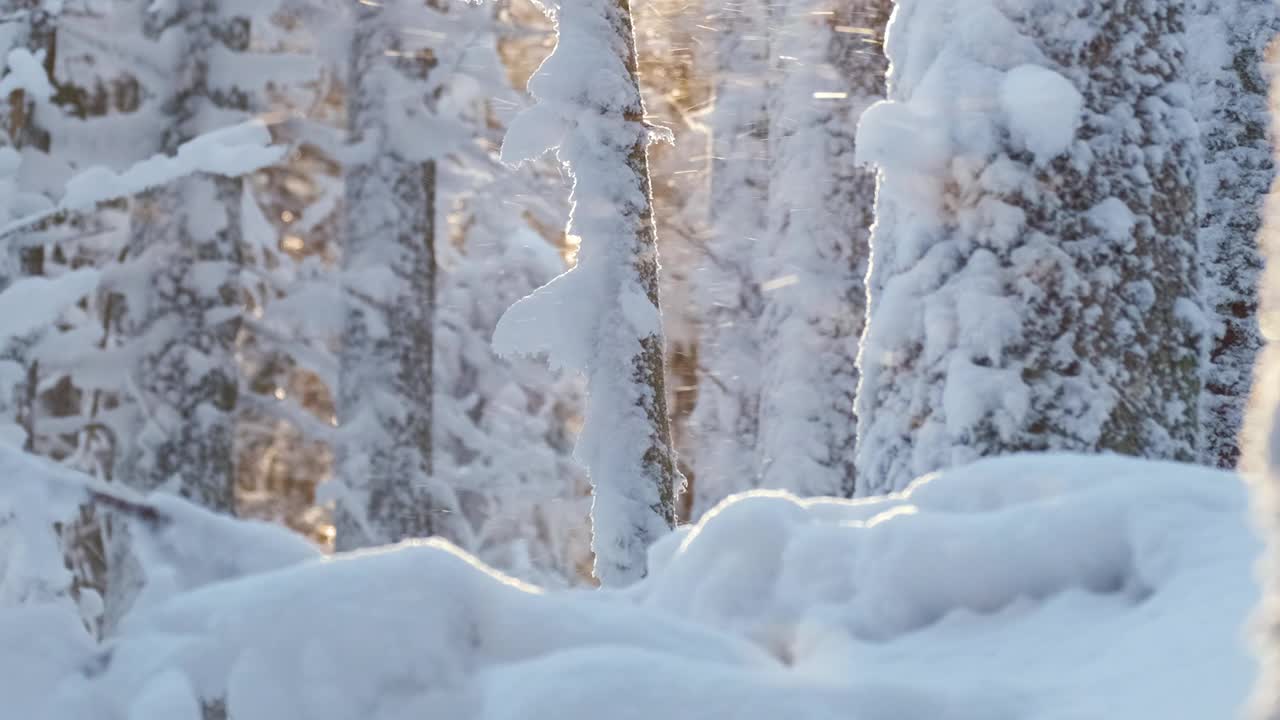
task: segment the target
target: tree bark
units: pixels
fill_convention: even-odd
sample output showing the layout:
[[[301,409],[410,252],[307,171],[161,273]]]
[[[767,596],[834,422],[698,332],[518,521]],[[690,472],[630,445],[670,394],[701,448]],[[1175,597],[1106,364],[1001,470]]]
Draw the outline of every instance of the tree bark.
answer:
[[[1196,460],[1205,317],[1199,283],[1197,196],[1198,143],[1185,82],[1184,3],[1141,0],[1003,3],[1000,11],[1014,32],[948,39],[939,47],[925,39],[940,10],[933,0],[900,0],[889,42],[892,102],[873,109],[861,122],[878,143],[872,151],[882,168],[869,278],[870,322],[860,357],[858,468],[863,494],[899,489],[921,474],[990,456],[1033,451],[1113,452],[1152,459]],[[1026,88],[1052,85],[1073,125],[1048,137],[1043,123],[1026,115]],[[951,63],[955,54],[976,69],[955,78],[966,91],[942,99],[928,84],[922,63]],[[993,42],[1006,46],[980,53],[972,48]],[[923,91],[930,100],[915,105],[913,95]],[[911,150],[942,148],[936,157]],[[990,135],[975,131],[989,121]],[[926,34],[913,40],[915,24]]]
[[[409,158],[395,148],[390,134],[404,131],[389,124],[393,76],[401,76],[427,96],[426,81],[436,62],[430,51],[404,49],[396,26],[384,6],[358,6],[351,49],[347,94],[348,124],[353,143],[370,145],[369,160],[351,164],[346,171],[346,232],[343,263],[347,305],[340,364],[338,415],[342,428],[338,451],[338,470],[346,485],[347,497],[338,503],[336,547],[341,550],[443,533],[449,535],[446,515],[454,514],[457,508],[432,487],[432,417],[437,177],[435,161]]]

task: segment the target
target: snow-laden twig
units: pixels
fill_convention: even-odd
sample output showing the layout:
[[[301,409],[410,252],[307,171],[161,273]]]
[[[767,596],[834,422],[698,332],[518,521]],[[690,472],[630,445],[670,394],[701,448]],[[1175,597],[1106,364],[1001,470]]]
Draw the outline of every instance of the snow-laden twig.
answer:
[[[0,242],[8,241],[17,236],[46,229],[80,213],[89,212],[104,204],[134,195],[196,173],[207,173],[229,177],[244,175],[274,164],[284,157],[287,147],[272,144],[269,132],[263,123],[251,122],[205,134],[181,146],[175,156],[159,154],[138,163],[119,173],[102,166],[91,167],[74,176],[67,182],[65,195],[56,207],[11,221],[0,228]]]

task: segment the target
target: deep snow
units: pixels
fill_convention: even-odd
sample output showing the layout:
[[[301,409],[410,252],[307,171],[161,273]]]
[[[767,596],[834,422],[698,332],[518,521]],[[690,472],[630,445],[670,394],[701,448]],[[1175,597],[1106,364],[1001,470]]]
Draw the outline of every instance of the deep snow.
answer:
[[[196,696],[225,698],[234,720],[630,718],[852,718],[878,720],[1221,719],[1236,715],[1255,673],[1246,638],[1247,619],[1257,595],[1251,567],[1260,547],[1248,524],[1244,485],[1232,475],[1188,466],[1114,458],[1057,455],[986,461],[926,478],[901,495],[857,501],[798,499],[785,493],[761,492],[730,498],[696,525],[666,537],[650,551],[651,577],[626,590],[546,592],[503,576],[438,540],[325,559],[311,556],[282,535],[180,511],[153,543],[173,543],[190,521],[205,547],[253,547],[271,562],[239,565],[248,575],[228,581],[185,571],[169,597],[141,604],[107,645],[96,649],[75,631],[64,602],[0,608],[0,696],[5,717],[49,719],[198,720]],[[21,511],[40,487],[66,488],[70,476],[42,477],[48,466],[0,452],[0,494]],[[194,560],[184,552],[150,553],[151,570]],[[5,554],[20,550],[23,534],[0,539]],[[0,587],[15,581],[0,568]]]

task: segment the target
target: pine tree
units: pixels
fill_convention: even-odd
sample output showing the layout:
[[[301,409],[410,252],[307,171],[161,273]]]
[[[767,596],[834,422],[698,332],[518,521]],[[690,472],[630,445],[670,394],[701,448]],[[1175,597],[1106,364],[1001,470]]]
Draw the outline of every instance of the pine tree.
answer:
[[[767,4],[752,1],[723,7],[713,20],[717,31],[707,42],[714,42],[714,105],[711,112],[710,229],[690,282],[701,312],[698,348],[697,402],[690,420],[696,451],[691,461],[694,471],[692,513],[695,518],[730,494],[755,487],[759,481],[755,455],[759,423],[760,344],[757,325],[761,314],[760,286],[752,259],[764,245],[767,222],[765,210],[769,194],[768,138],[769,17]]]
[[[856,436],[854,401],[858,378],[855,360],[864,324],[868,246],[875,194],[875,174],[856,166],[854,156],[856,121],[867,106],[883,97],[885,62],[879,50],[891,6],[879,0],[828,11],[827,5],[802,3],[792,9],[776,40],[779,85],[770,105],[772,175],[767,246],[761,249],[764,307],[761,330],[763,363],[759,463],[762,487],[789,489],[807,495],[851,496],[855,489],[854,455]]]
[[[1268,116],[1268,82],[1263,69],[1266,48],[1280,32],[1280,6],[1269,0],[1238,0],[1226,3],[1197,0],[1190,21],[1190,63],[1196,74],[1196,109],[1205,157],[1199,183],[1201,208],[1200,239],[1207,308],[1215,322],[1202,404],[1202,462],[1234,469],[1240,456],[1237,438],[1241,428],[1255,359],[1262,342],[1258,322],[1257,286],[1263,261],[1257,247],[1257,235],[1262,223],[1261,206],[1275,176]]]
[[[134,197],[129,211],[130,237],[125,255],[136,283],[115,288],[119,295],[108,321],[134,355],[125,389],[131,411],[113,476],[143,492],[165,489],[210,509],[228,513],[234,512],[234,415],[240,386],[234,350],[241,325],[242,180],[197,173]],[[170,155],[200,134],[244,120],[251,99],[226,72],[228,58],[248,50],[251,26],[247,17],[229,14],[218,0],[180,0],[176,3],[139,8],[143,35],[175,71],[151,89],[141,116],[155,121],[157,130],[150,152]],[[147,580],[134,552],[124,520],[110,522],[103,628],[109,635],[132,605]]]
[[[548,352],[553,363],[585,371],[588,395],[585,425],[575,453],[587,468],[594,491],[592,514],[596,577],[606,584],[623,584],[644,577],[647,547],[675,524],[675,499],[682,481],[676,468],[666,404],[663,331],[658,292],[658,261],[646,148],[655,133],[647,123],[639,86],[634,32],[628,0],[572,0],[548,11],[557,21],[558,44],[528,86],[539,102],[514,120],[503,147],[504,160],[529,160],[553,148],[574,177],[570,231],[583,239],[575,268],[514,306],[501,319],[493,343],[500,352]]]
[[[356,6],[347,77],[348,126],[353,144],[366,147],[364,158],[346,166],[346,227],[343,251],[343,280],[347,304],[342,344],[337,408],[342,434],[338,450],[338,470],[352,496],[340,503],[336,521],[336,546],[345,549],[441,533],[442,521],[457,510],[453,501],[442,497],[432,479],[433,332],[436,274],[436,161],[430,157],[417,157],[404,140],[416,116],[421,124],[437,58],[431,49],[405,45],[407,3]]]
[[[1183,59],[1184,4],[1146,0],[1099,3],[1091,0],[943,3],[936,0],[903,0],[896,9],[886,48],[892,65],[889,99],[864,115],[858,136],[860,157],[878,163],[881,173],[869,279],[869,322],[860,356],[858,462],[861,494],[896,490],[920,474],[981,457],[1023,451],[1108,451],[1145,457],[1193,460],[1196,456],[1204,316],[1198,280],[1196,193],[1197,141]],[[939,23],[961,15],[984,19],[944,33]]]
[[[239,389],[239,373],[234,356],[242,306],[239,276],[242,246],[241,213],[243,182],[239,179],[197,174],[143,195],[133,207],[131,258],[144,260],[152,270],[149,286],[128,293],[121,323],[126,335],[143,346],[132,380],[139,409],[144,416],[117,476],[145,491],[165,486],[205,507],[230,513],[234,505],[233,413]],[[155,151],[170,154],[202,132],[243,120],[251,99],[228,72],[227,58],[248,50],[251,26],[246,16],[228,14],[217,0],[184,0],[147,10],[147,32],[154,40],[177,37],[174,76],[169,86],[156,91],[163,123]]]
[[[40,518],[21,517],[24,509],[10,505],[12,498],[0,510],[0,535],[4,535],[10,548],[0,576],[0,606],[44,602],[68,596],[72,585],[70,573],[61,566],[39,567],[31,561],[38,557],[55,557],[62,552],[54,526]],[[5,121],[0,138],[0,219],[6,223],[23,214],[24,166],[49,154],[51,137],[36,109],[49,106],[50,96],[40,97],[28,91],[21,80],[5,99]],[[41,328],[17,337],[0,336],[0,442],[32,451],[35,447],[40,367],[32,352],[48,328]],[[42,0],[12,0],[0,4],[0,13],[16,31],[10,34],[8,47],[0,46],[6,61],[6,80],[14,79],[28,68],[15,67],[23,62],[39,67],[52,95],[59,9]],[[18,285],[40,282],[45,271],[44,241],[33,233],[22,233],[9,241],[0,256],[0,293],[18,290]]]
[[[120,171],[145,157],[134,150],[151,142],[149,134],[139,143],[139,126],[131,120],[141,101],[137,73],[141,68],[132,51],[139,47],[139,35],[125,16],[137,3],[118,3],[102,14],[83,12],[76,6],[47,2],[45,23],[53,27],[46,48],[40,50],[51,82],[51,96],[39,98],[25,115],[39,126],[32,138],[49,151],[33,151],[24,158],[23,184],[52,200],[65,199],[61,185],[76,173],[104,165]],[[103,477],[110,477],[119,457],[117,440],[131,435],[116,413],[127,384],[122,377],[132,363],[117,362],[111,355],[120,337],[111,321],[116,318],[119,298],[104,285],[88,295],[31,347],[28,387],[38,384],[39,392],[29,394],[31,410],[26,419],[28,449]],[[105,277],[118,277],[127,256],[128,219],[120,215],[127,203],[123,195],[115,201],[55,215],[35,224],[15,246],[25,246],[35,261],[28,264],[52,280],[94,268]],[[129,26],[128,34],[102,33],[103,27]]]
[[[79,286],[77,298],[67,293],[54,306],[25,308],[29,319],[44,316],[34,330],[19,337],[0,338],[3,395],[0,410],[5,442],[73,464],[80,463],[91,432],[82,432],[66,416],[78,415],[84,396],[69,378],[67,356],[82,353],[82,348],[65,343],[64,337],[85,337],[79,331],[100,326],[101,320],[94,313],[98,275],[76,237],[97,234],[98,226],[91,214],[89,218],[57,219],[20,232],[7,239],[0,276],[0,290],[21,293],[40,287],[52,292],[61,282]],[[7,98],[5,137],[16,152],[6,156],[5,220],[46,210],[61,191],[55,187],[66,169],[85,166],[90,159],[68,150],[92,134],[81,125],[65,122],[70,117],[85,119],[90,113],[85,90],[68,71],[75,63],[66,58],[63,3],[40,0],[13,0],[0,4],[13,44],[14,55],[6,49],[9,77],[20,84]],[[99,617],[101,581],[104,571],[100,526],[90,509],[84,508],[74,517],[59,517],[54,532],[67,569],[63,591],[80,602],[86,625],[93,628]],[[85,312],[74,306],[83,302]]]

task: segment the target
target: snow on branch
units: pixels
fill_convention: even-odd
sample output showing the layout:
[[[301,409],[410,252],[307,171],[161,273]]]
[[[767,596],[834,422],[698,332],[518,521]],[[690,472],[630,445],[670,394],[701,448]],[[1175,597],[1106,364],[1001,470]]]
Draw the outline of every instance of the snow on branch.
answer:
[[[159,154],[133,165],[121,173],[102,166],[93,166],[79,173],[67,182],[65,195],[56,207],[14,220],[0,228],[0,241],[8,240],[17,235],[42,230],[65,219],[75,213],[90,210],[100,204],[131,196],[196,173],[207,173],[230,177],[244,175],[274,164],[284,157],[287,150],[285,146],[271,144],[271,135],[265,124],[257,120],[204,134],[182,145],[174,156]]]
[[[0,96],[9,96],[12,92],[23,91],[34,100],[46,101],[53,96],[55,90],[43,66],[42,57],[38,57],[25,48],[15,48],[9,51],[7,58],[7,71],[0,83]]]
[[[500,322],[493,338],[498,354],[546,353],[554,366],[585,370],[598,346],[605,314],[616,310],[634,338],[655,332],[656,314],[639,287],[627,286],[617,269],[626,265],[631,220],[649,224],[649,194],[629,169],[634,150],[656,140],[672,141],[669,130],[646,124],[633,70],[627,65],[633,50],[625,46],[632,28],[623,25],[612,0],[589,0],[577,3],[568,14],[558,4],[535,3],[556,23],[557,45],[530,80],[528,89],[538,102],[514,117],[501,148],[502,161],[517,166],[554,150],[573,178],[571,225],[586,249],[575,267],[515,305]],[[614,293],[618,303],[597,302]]]
[[[22,277],[12,282],[0,292],[0,344],[12,339],[34,333],[50,325],[65,311],[96,288],[101,274],[99,270],[85,267],[77,269],[57,277],[43,276]]]

